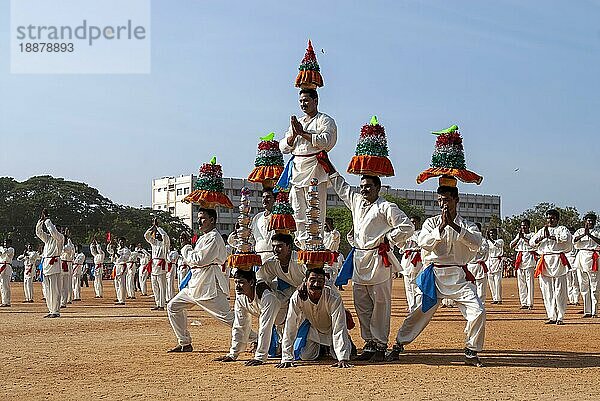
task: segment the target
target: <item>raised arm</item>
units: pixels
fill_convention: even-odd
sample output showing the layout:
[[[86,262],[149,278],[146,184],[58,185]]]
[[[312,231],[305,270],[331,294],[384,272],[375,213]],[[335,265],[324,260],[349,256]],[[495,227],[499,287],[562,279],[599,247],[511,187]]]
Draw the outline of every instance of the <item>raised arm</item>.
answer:
[[[50,238],[50,236],[44,232],[42,227],[44,223],[44,221],[43,220],[39,220],[36,225],[36,227],[35,232],[37,237],[41,239],[44,243],[48,242]]]
[[[354,197],[358,195],[352,191],[350,186],[340,174],[336,171],[330,175],[330,181],[335,191],[348,208],[352,210],[352,206],[354,201]]]

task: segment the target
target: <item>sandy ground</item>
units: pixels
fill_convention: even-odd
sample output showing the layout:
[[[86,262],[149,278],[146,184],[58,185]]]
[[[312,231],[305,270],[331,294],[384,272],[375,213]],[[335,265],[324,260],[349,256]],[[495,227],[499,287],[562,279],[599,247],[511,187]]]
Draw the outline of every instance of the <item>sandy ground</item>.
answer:
[[[13,283],[13,307],[0,309],[0,400],[91,400],[198,399],[329,399],[333,400],[384,399],[491,399],[498,400],[597,399],[600,389],[600,319],[582,319],[578,307],[570,307],[564,326],[544,325],[543,306],[537,290],[535,310],[519,311],[515,279],[504,279],[504,305],[487,305],[488,316],[485,351],[480,354],[487,367],[477,368],[462,365],[464,321],[456,309],[438,309],[433,321],[415,342],[408,346],[400,362],[391,364],[357,364],[351,369],[334,369],[329,366],[333,361],[306,363],[291,369],[279,370],[274,367],[276,359],[260,367],[244,367],[243,362],[221,363],[212,360],[228,351],[231,331],[196,308],[189,314],[190,320],[199,320],[201,325],[191,327],[195,352],[187,354],[168,354],[164,352],[176,343],[165,312],[151,312],[152,299],[141,296],[124,306],[113,306],[114,288],[110,281],[105,281],[105,299],[94,300],[92,288],[84,288],[83,301],[64,309],[60,319],[41,319],[46,312],[39,284],[35,287],[36,303],[24,305],[21,283]],[[391,345],[398,328],[406,314],[402,280],[394,280]],[[343,293],[345,304],[354,313],[349,286]],[[359,348],[363,345],[357,326],[350,334]],[[242,359],[247,360],[252,356],[246,353]]]

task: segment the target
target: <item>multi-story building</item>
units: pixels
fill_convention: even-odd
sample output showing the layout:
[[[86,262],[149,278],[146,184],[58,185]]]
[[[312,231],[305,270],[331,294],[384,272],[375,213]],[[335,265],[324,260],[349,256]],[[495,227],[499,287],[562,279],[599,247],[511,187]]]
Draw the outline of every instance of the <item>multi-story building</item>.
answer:
[[[197,207],[180,201],[192,191],[196,176],[192,175],[182,175],[178,177],[166,177],[152,180],[152,210],[166,210],[174,216],[179,217],[189,226],[194,229],[198,226],[195,218]],[[474,222],[479,222],[484,226],[489,223],[492,216],[500,217],[501,198],[497,195],[491,195],[460,193],[459,212],[462,216]],[[406,189],[396,189],[385,186],[380,193],[389,194],[396,197],[406,199],[411,205],[422,208],[426,217],[432,216],[439,213],[439,208],[437,204],[437,194],[433,191]],[[239,178],[224,178],[224,184],[225,192],[236,206],[239,202],[241,189],[245,186],[251,190],[250,198],[254,213],[261,211],[262,188],[260,184],[252,183],[245,179]],[[237,208],[231,209],[219,208],[218,213],[219,217],[217,227],[222,233],[228,233],[232,231],[238,215]],[[344,207],[343,203],[330,187],[327,197],[327,207]]]

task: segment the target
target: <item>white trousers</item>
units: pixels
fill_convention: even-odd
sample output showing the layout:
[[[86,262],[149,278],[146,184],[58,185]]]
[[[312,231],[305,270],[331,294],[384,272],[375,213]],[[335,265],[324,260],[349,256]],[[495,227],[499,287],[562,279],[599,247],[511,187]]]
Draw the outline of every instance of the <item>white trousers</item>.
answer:
[[[534,298],[534,268],[524,268],[522,267],[517,270],[516,276],[517,274],[518,289],[520,301],[521,306],[533,306]]]
[[[484,306],[476,292],[476,286],[472,283],[465,281],[463,272],[461,267],[447,267],[443,268],[433,268],[436,275],[435,283],[437,291],[438,303],[426,312],[422,312],[422,296],[418,296],[418,302],[414,309],[410,311],[399,330],[395,341],[402,345],[411,343],[426,327],[440,304],[439,299],[446,298],[454,300],[460,312],[467,321],[464,331],[466,335],[465,345],[469,350],[481,351],[484,346],[486,314]],[[443,281],[438,278],[444,276]]]
[[[73,299],[81,300],[81,279],[82,275],[81,274],[77,274],[72,276],[72,283]]]
[[[61,284],[60,282],[61,302],[61,306],[66,306],[71,300],[69,296],[72,290],[72,274],[68,272],[61,272],[60,275]]]
[[[578,276],[576,270],[569,270],[566,276],[567,283],[568,303],[575,304],[579,302],[580,290],[580,285]]]
[[[492,297],[492,301],[502,301],[502,283],[501,285],[502,277],[502,271],[495,273],[488,273],[488,283],[490,291]]]
[[[43,298],[46,299],[46,282],[45,280],[41,282],[41,283]]]
[[[353,283],[353,295],[355,308],[360,324],[361,336],[365,342],[370,341],[375,341],[378,347],[387,347],[387,345],[390,329],[391,307],[391,290],[392,282],[391,279],[383,283],[372,285],[364,285]]]
[[[135,298],[135,272],[128,269],[126,275],[126,294],[128,298]]]
[[[586,271],[578,269],[577,272],[578,273],[581,295],[583,299],[584,314],[594,315],[598,315],[598,306],[600,299],[600,287],[598,283],[600,276],[600,272]]]
[[[140,291],[143,296],[147,296],[147,284],[148,274],[147,270],[143,269],[143,270],[139,272],[139,279]]]
[[[484,276],[482,279],[477,279],[475,280],[476,290],[477,295],[483,304],[485,303],[487,296],[487,277]]]
[[[337,360],[341,360],[340,359],[335,352],[335,348],[333,342],[329,344],[322,344],[307,338],[305,346],[301,349],[300,354],[300,359],[304,361],[310,361],[315,360],[318,358],[320,351],[320,346],[324,345],[329,347],[329,351],[332,357]],[[310,330],[313,330],[312,325]]]
[[[94,283],[95,295],[98,297],[103,297],[103,286],[102,279],[101,275],[99,275],[94,277]]]
[[[126,279],[125,274],[122,274],[118,276],[115,276],[114,280],[114,284],[115,288],[117,302],[122,303],[126,302],[125,301],[126,293]]]
[[[61,298],[61,291],[60,287],[62,280],[61,273],[57,273],[59,274],[44,275],[44,281],[46,289],[46,303],[48,310],[50,314],[60,314]]]
[[[187,320],[187,310],[197,305],[213,317],[231,327],[233,326],[234,318],[234,312],[231,308],[224,292],[218,287],[218,294],[215,298],[208,300],[198,300],[193,297],[189,288],[185,288],[178,293],[167,305],[167,310],[169,321],[177,338],[179,345],[184,346],[192,343],[192,339],[188,329]],[[256,338],[255,332],[253,337]]]
[[[11,305],[11,293],[10,282],[12,274],[12,270],[10,266],[6,266],[5,270],[0,274],[0,286],[1,300],[1,304],[6,305]]]
[[[405,291],[408,307],[409,312],[413,308],[416,303],[417,296],[420,292],[420,290],[416,284],[416,277],[411,277],[407,275],[403,275]]]
[[[568,295],[567,292],[567,275],[563,275],[558,277],[550,277],[539,275],[539,282],[547,314],[547,318],[550,320],[563,320],[566,312]]]
[[[33,289],[33,277],[29,276],[31,277],[25,277],[24,280],[24,297],[25,301],[30,301],[34,300]]]
[[[166,301],[169,302],[174,297],[177,292],[175,285],[176,285],[175,281],[176,273],[176,268],[177,267],[173,266],[171,272],[167,272],[166,277]]]
[[[166,303],[166,274],[155,275],[153,273],[151,276],[151,283],[152,289],[154,296],[155,303],[157,307],[165,307]]]
[[[297,229],[296,234],[296,241],[298,241],[303,250],[305,246],[304,243],[308,238],[309,236],[306,230],[307,218],[306,213],[308,206],[307,201],[308,187],[302,187],[292,186],[290,191],[289,200],[294,212],[294,218],[296,222]],[[323,182],[318,185],[318,191],[320,214],[319,219],[321,230],[320,236],[323,237],[323,230],[326,213],[327,189],[327,182]]]

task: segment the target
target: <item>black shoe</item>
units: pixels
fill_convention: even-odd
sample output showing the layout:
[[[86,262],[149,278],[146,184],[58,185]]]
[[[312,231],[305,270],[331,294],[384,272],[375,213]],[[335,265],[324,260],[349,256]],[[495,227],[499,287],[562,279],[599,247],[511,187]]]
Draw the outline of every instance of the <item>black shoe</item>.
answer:
[[[534,309],[533,306],[528,306],[528,310],[533,310]]]
[[[160,309],[158,306],[153,307],[151,309],[152,311],[156,311]]]
[[[48,313],[50,314],[48,314],[42,317],[44,318],[48,318],[52,317],[52,314]]]
[[[183,346],[179,346],[179,345],[172,349],[167,351],[167,353],[173,353],[188,352],[192,352],[193,350],[193,348],[191,344],[190,344]]]
[[[557,321],[555,320],[548,320],[543,324],[556,324]]]
[[[68,302],[66,303],[68,304],[72,304],[72,302],[70,301]]]
[[[52,314],[48,317],[51,318],[59,318],[60,316],[60,314]]]
[[[166,309],[164,307],[160,307],[156,310],[163,311]]]
[[[557,320],[556,323],[558,325],[564,325],[564,322],[561,320]]]
[[[31,301],[27,300],[23,300],[25,301],[22,301],[22,303],[28,303]]]
[[[497,301],[497,304],[502,304],[502,303],[501,299],[500,301]]]
[[[464,361],[466,365],[478,367],[481,367],[485,366],[483,364],[478,357],[477,352],[469,349],[465,347],[464,354]]]
[[[400,354],[404,352],[404,348],[403,345],[399,344],[394,344],[391,351],[389,352],[385,358],[386,363],[387,362],[391,362],[399,360],[400,358],[399,359]]]
[[[528,306],[524,305],[523,304],[520,308],[521,310],[528,309]]]
[[[330,355],[330,348],[327,346],[321,344],[319,349],[319,353],[317,359],[318,360],[324,359]]]
[[[125,305],[125,302],[115,302],[115,305]]]
[[[385,346],[381,346],[383,347],[377,347],[373,355],[369,360],[369,362],[377,363],[382,362],[385,360],[387,347]]]
[[[375,352],[376,348],[376,344],[374,341],[370,340],[366,342],[361,354],[357,355],[355,359],[353,360],[360,361],[366,361],[371,359]]]
[[[593,316],[590,314],[585,314],[581,317],[584,318],[590,318]]]

